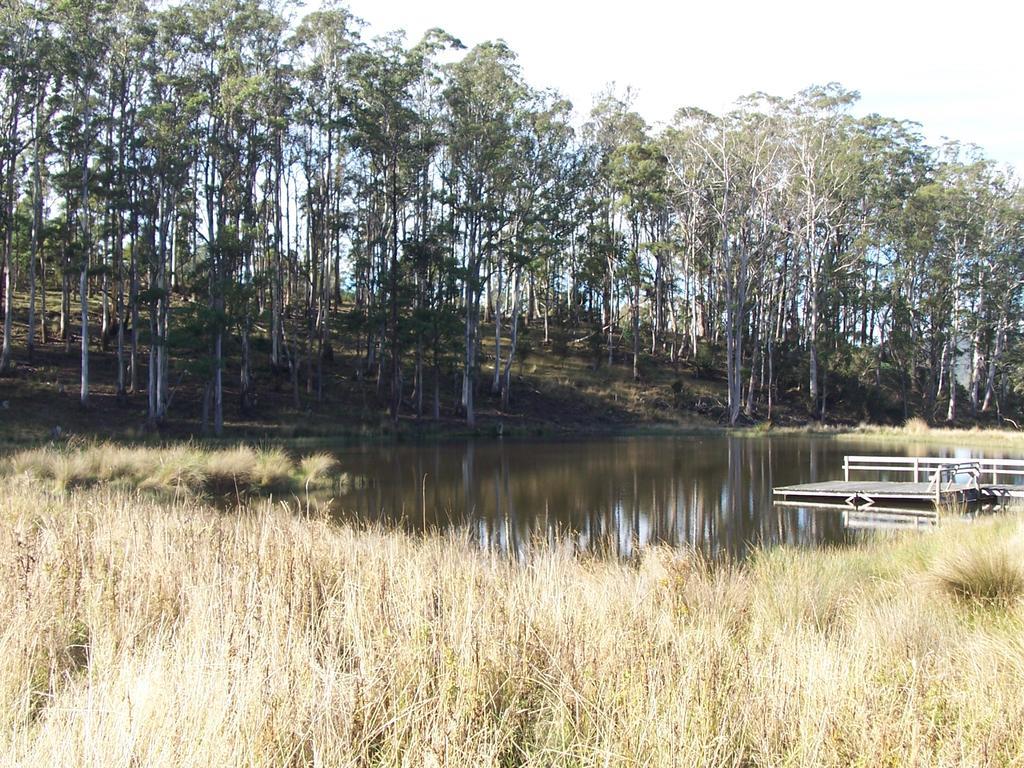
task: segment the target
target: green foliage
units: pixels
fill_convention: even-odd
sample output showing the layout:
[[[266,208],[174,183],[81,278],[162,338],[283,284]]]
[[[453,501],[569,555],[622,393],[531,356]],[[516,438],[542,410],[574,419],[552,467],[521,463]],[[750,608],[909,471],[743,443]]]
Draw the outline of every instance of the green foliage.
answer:
[[[700,379],[705,379],[711,376],[716,369],[716,349],[710,344],[701,340],[698,345],[696,355],[694,356],[692,364],[694,377]]]

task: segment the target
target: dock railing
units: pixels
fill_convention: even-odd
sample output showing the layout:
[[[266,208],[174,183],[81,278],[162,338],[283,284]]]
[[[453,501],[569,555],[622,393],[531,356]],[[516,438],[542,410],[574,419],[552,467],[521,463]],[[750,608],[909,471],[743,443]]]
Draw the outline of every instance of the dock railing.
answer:
[[[933,457],[892,457],[851,455],[844,457],[844,480],[849,481],[851,473],[865,471],[910,473],[914,482],[940,482],[952,472],[952,480],[958,474],[972,475],[975,484],[983,480],[997,486],[1001,479],[1024,477],[1024,459],[943,458]]]

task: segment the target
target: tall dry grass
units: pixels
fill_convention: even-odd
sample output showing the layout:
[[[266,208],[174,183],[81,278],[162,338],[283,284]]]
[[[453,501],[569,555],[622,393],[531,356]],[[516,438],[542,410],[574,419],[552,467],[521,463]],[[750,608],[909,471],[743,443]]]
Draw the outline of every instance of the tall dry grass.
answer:
[[[264,493],[308,490],[331,484],[330,470],[336,465],[327,454],[314,454],[295,461],[286,451],[276,448],[256,448],[246,445],[224,448],[207,448],[191,443],[162,447],[130,446],[99,442],[37,448],[18,451],[0,465],[0,477],[24,477],[51,485],[58,491],[109,484],[124,488],[185,493],[226,493],[251,492]]]
[[[796,427],[780,427],[764,424],[754,427],[731,431],[735,436],[762,437],[766,434],[781,436],[790,435],[813,435],[843,441],[898,442],[905,445],[934,445],[1019,450],[1024,446],[1024,431],[1009,429],[975,427],[965,428],[942,426],[930,426],[923,418],[913,417],[900,426],[887,426],[863,423],[853,427],[844,426],[808,425]]]
[[[1024,432],[1008,429],[974,427],[968,428],[960,428],[944,426],[931,426],[923,419],[914,416],[901,426],[895,427],[862,424],[853,429],[837,431],[833,435],[838,439],[846,439],[912,442],[933,444],[1014,449],[1020,449],[1024,444]]]
[[[937,584],[933,571],[953,545],[1017,542],[1019,517],[944,527],[929,536],[903,536],[845,551],[773,551],[742,566],[713,569],[688,555],[653,548],[639,564],[575,558],[567,552],[539,547],[521,564],[479,550],[464,536],[426,536],[342,527],[265,502],[225,515],[192,498],[167,502],[111,489],[78,490],[60,499],[18,480],[0,517],[0,763],[29,766],[386,766],[631,765],[682,766],[1019,765],[1024,751],[1024,639],[1020,601],[965,602]]]

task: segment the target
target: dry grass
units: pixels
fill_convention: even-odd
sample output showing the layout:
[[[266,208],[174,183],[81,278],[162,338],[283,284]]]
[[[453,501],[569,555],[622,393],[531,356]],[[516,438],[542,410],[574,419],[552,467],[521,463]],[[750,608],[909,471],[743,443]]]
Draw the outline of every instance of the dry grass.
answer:
[[[0,514],[0,727],[0,764],[93,766],[608,765],[736,766],[1019,765],[1024,747],[1024,640],[1020,603],[963,601],[936,587],[933,573],[959,542],[993,546],[1020,531],[1017,516],[943,528],[927,536],[900,536],[846,551],[773,551],[742,566],[713,570],[687,555],[654,548],[639,564],[577,559],[563,551],[539,548],[521,565],[477,550],[464,536],[416,536],[335,526],[328,520],[303,518],[267,501],[227,516],[194,499],[163,501],[105,487],[54,497],[23,477],[9,482],[9,499]]]
[[[192,443],[167,447],[137,447],[103,443],[29,449],[17,452],[0,464],[0,476],[23,477],[50,484],[58,491],[109,484],[124,488],[181,493],[266,493],[307,489],[331,484],[332,461],[322,453],[296,460],[280,448],[257,449],[247,446],[208,450]]]
[[[208,457],[205,463],[205,469],[208,482],[215,487],[230,490],[240,487],[244,488],[248,486],[254,477],[256,462],[256,454],[250,447],[237,447],[236,448],[212,452]]]
[[[1024,444],[1024,432],[1007,429],[984,428],[974,427],[967,429],[947,427],[931,427],[923,419],[911,418],[902,427],[886,427],[874,425],[862,424],[855,429],[841,432],[836,435],[840,440],[844,438],[881,440],[888,441],[893,440],[965,446],[1020,449]]]
[[[931,431],[931,427],[923,418],[917,417],[912,417],[905,422],[903,426],[903,430],[906,434],[915,435],[927,434]]]
[[[768,435],[811,435],[840,440],[883,442],[897,442],[907,445],[916,444],[1018,450],[1024,449],[1024,431],[1005,429],[972,427],[968,429],[948,427],[931,427],[925,420],[914,417],[901,426],[884,426],[862,423],[855,427],[819,425],[815,424],[796,427],[776,427],[762,426],[729,431],[732,435],[756,438]]]
[[[256,451],[253,473],[253,481],[257,487],[266,491],[288,490],[296,479],[296,467],[289,455],[281,449],[264,449]]]
[[[1019,602],[1024,595],[1024,549],[1021,538],[1008,541],[981,545],[969,543],[955,547],[938,559],[932,570],[936,584],[958,598],[977,602],[1009,605]]]
[[[320,452],[302,458],[299,466],[300,474],[307,485],[314,484],[318,482],[329,473],[337,467],[337,460],[330,454],[324,452]]]

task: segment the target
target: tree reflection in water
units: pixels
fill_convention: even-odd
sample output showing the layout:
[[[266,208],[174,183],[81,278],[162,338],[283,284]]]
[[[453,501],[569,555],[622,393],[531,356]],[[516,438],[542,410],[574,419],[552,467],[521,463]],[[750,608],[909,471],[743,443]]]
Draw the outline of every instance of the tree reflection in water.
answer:
[[[485,547],[520,554],[533,543],[564,544],[582,552],[628,557],[649,543],[696,548],[712,558],[744,559],[756,547],[841,545],[860,535],[844,526],[842,513],[836,510],[774,506],[772,487],[841,477],[843,454],[886,451],[901,456],[897,446],[866,446],[806,436],[762,438],[703,436],[695,437],[635,437],[566,442],[474,441],[422,445],[364,446],[337,452],[346,481],[335,494],[333,507],[340,518],[376,521],[409,529],[463,527]]]

